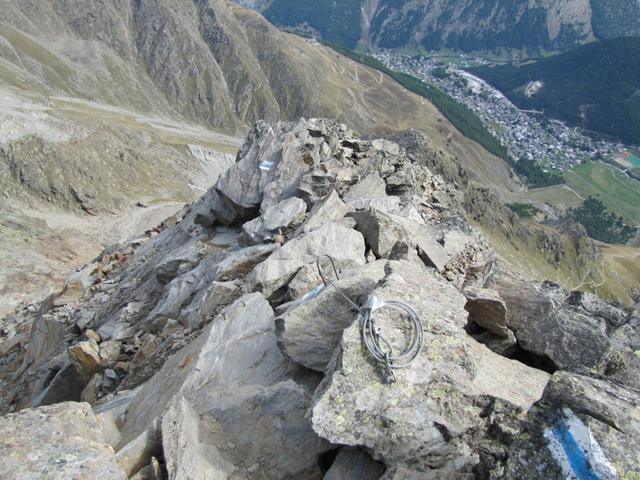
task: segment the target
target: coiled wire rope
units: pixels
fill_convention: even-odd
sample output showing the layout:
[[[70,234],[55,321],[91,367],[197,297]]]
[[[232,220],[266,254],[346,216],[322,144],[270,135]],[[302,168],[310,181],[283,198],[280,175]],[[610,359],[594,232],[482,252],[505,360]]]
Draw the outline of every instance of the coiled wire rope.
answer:
[[[362,343],[368,352],[383,368],[383,382],[387,384],[394,383],[397,379],[394,370],[408,368],[420,353],[423,347],[423,322],[417,312],[410,306],[400,301],[390,300],[383,301],[373,294],[369,296],[365,305],[360,306],[350,299],[334,282],[326,273],[322,267],[321,260],[326,257],[330,263],[337,281],[340,280],[334,259],[329,255],[319,255],[316,262],[317,269],[325,288],[331,286],[348,302],[359,315],[359,321]],[[390,341],[383,335],[381,327],[376,326],[374,312],[384,307],[391,307],[403,311],[407,316],[410,329],[409,334],[409,340],[404,349],[396,353],[394,348]]]

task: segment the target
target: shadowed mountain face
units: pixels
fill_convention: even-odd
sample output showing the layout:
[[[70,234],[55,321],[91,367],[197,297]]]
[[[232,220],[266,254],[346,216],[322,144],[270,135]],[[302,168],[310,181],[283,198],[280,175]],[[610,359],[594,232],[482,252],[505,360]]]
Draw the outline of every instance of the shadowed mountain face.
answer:
[[[238,0],[238,2],[261,10],[270,21],[277,25],[321,36],[327,40],[354,48],[359,42],[363,46],[386,48],[415,47],[431,49],[447,48],[468,51],[505,48],[528,51],[540,49],[553,50],[569,48],[585,41],[640,33],[640,4],[635,0],[604,1],[600,0],[455,0],[351,0],[336,2],[325,0],[288,0],[256,1]]]

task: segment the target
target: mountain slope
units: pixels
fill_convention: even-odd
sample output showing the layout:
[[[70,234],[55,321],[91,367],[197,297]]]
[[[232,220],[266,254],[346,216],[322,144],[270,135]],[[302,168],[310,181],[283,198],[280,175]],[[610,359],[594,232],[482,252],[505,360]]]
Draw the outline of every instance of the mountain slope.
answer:
[[[210,185],[241,144],[238,138],[258,119],[274,120],[321,116],[351,124],[359,133],[385,134],[415,127],[428,134],[435,147],[447,150],[476,171],[501,171],[499,185],[510,181],[506,164],[463,136],[425,99],[410,93],[388,77],[296,36],[280,32],[254,11],[220,0],[98,0],[0,0],[0,186],[3,195],[0,207],[0,291],[6,301],[0,310],[13,307],[25,294],[33,298],[59,286],[72,267],[98,254],[102,246],[128,237],[108,233],[126,216],[139,213],[138,201],[157,210],[191,200]],[[129,237],[154,226],[153,222],[126,229]],[[159,220],[151,214],[149,223]]]
[[[560,55],[543,59],[537,62],[521,66],[508,65],[495,67],[482,67],[472,70],[475,74],[490,82],[522,108],[543,110],[552,117],[567,121],[575,125],[619,138],[630,143],[640,143],[640,71],[637,67],[640,62],[640,36],[602,41],[583,46]],[[533,82],[538,82],[536,89],[527,88]]]
[[[33,0],[22,2],[3,0],[0,4],[1,63],[0,76],[5,82],[20,87],[36,88],[45,93],[65,94],[156,113],[176,114],[196,122],[233,133],[243,131],[256,120],[294,119],[303,116],[336,116],[340,114],[363,131],[379,124],[384,117],[392,117],[400,111],[390,103],[384,108],[393,107],[388,113],[375,102],[353,96],[361,87],[359,75],[367,75],[365,70],[346,73],[344,63],[324,49],[314,47],[295,37],[281,33],[257,14],[223,1],[189,1],[143,0],[139,2],[95,2],[58,0],[44,3]],[[383,77],[373,89],[377,97],[405,96],[404,92]],[[364,100],[363,108],[344,108],[336,100],[352,104]],[[413,103],[412,109],[421,109],[413,98],[400,104]],[[371,111],[366,119],[363,110]]]
[[[84,0],[55,0],[51,2],[0,0],[0,82],[20,89],[44,94],[78,97],[148,113],[182,119],[228,132],[242,134],[256,121],[320,116],[339,119],[368,134],[394,132],[410,127],[420,128],[431,136],[436,145],[445,146],[451,133],[456,155],[465,160],[471,157],[491,159],[476,145],[461,138],[433,107],[418,96],[410,94],[391,79],[346,59],[329,49],[279,31],[254,12],[222,0],[142,0],[135,2],[88,2]]]
[[[341,2],[301,0],[288,0],[254,1],[238,0],[238,2],[261,10],[272,23],[287,28],[320,36],[326,40],[353,48],[359,43],[364,47],[391,48],[412,47],[432,49],[446,48],[467,51],[506,49],[514,49],[534,54],[538,49],[551,50],[562,50],[593,39],[640,34],[640,4],[635,0],[620,0],[613,2],[601,0],[461,0],[350,0]]]

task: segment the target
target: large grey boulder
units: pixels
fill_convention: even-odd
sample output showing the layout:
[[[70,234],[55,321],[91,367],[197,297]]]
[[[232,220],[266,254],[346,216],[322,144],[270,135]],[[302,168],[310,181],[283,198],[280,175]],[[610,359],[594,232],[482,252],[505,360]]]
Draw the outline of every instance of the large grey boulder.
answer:
[[[216,265],[213,277],[215,281],[221,281],[225,282],[244,278],[255,266],[263,261],[271,255],[279,247],[276,245],[269,244],[267,245],[257,245],[224,253],[223,258]]]
[[[467,287],[464,292],[467,302],[465,308],[469,313],[469,319],[474,323],[501,338],[510,338],[511,332],[506,325],[507,321],[506,317],[507,311],[506,305],[497,292],[493,290],[474,287]]]
[[[157,418],[163,418],[163,440],[173,445],[165,453],[172,478],[180,478],[177,472],[189,472],[192,467],[207,479],[228,467],[237,473],[258,463],[262,478],[304,477],[313,478],[317,475],[316,457],[329,446],[314,433],[305,415],[312,394],[306,388],[290,379],[300,370],[281,354],[276,341],[273,310],[261,293],[253,293],[242,297],[221,312],[196,340],[168,359],[162,368],[139,392],[128,407],[122,431],[122,445],[127,444],[148,429]],[[199,442],[190,445],[175,439],[194,438],[195,434]],[[222,460],[211,463],[218,454]],[[176,423],[168,422],[173,417]]]
[[[493,401],[500,401],[527,410],[541,395],[548,379],[547,374],[495,354],[466,335],[464,330],[467,320],[464,296],[432,270],[421,265],[402,261],[389,263],[387,275],[373,293],[382,300],[396,299],[412,305],[424,321],[424,349],[409,369],[397,370],[397,382],[389,386],[382,383],[379,370],[362,346],[359,325],[353,325],[345,330],[325,379],[316,392],[311,412],[312,427],[323,437],[334,443],[364,446],[389,467],[397,465],[411,465],[414,470],[425,472],[438,469],[439,478],[451,478],[459,472],[469,473],[479,461],[478,441],[485,431],[484,411]],[[376,324],[394,345],[402,345],[406,340],[403,328],[398,325],[399,312],[388,307],[374,312]]]
[[[156,268],[156,277],[161,284],[166,285],[178,276],[191,270],[196,266],[202,255],[199,246],[198,238],[193,238],[183,246],[170,253],[167,257],[160,262]]]
[[[163,297],[155,306],[148,315],[142,326],[145,331],[156,333],[162,330],[168,319],[173,318],[178,318],[182,310],[188,303],[198,290],[198,285],[202,283],[211,283],[215,278],[215,257],[207,257],[193,269],[176,278],[165,287],[165,293]]]
[[[350,303],[332,286],[327,286],[314,296],[296,304],[275,320],[279,344],[285,354],[298,363],[313,370],[324,372],[326,367],[339,343],[342,331],[356,321],[358,313]],[[383,260],[372,263],[351,271],[334,284],[357,305],[364,305],[368,296],[375,288],[377,284],[385,275],[385,266],[387,262]]]
[[[640,396],[637,390],[626,388],[618,384],[576,373],[558,372],[552,377],[542,399],[531,412],[518,435],[507,451],[507,460],[502,478],[512,480],[527,478],[535,480],[560,480],[568,478],[633,479],[640,473],[640,464],[636,455],[640,448],[640,424],[637,413],[640,408]]]
[[[591,314],[580,307],[568,303],[569,293],[556,284],[523,281],[506,275],[498,275],[493,278],[490,287],[496,290],[507,305],[507,327],[514,332],[520,348],[540,357],[554,368],[567,369],[582,367],[592,368],[598,364],[610,347],[609,326],[603,318]]]
[[[185,398],[179,398],[177,402],[172,405],[164,415],[162,425],[162,443],[169,479],[174,480],[185,480],[193,478],[211,479],[224,478],[230,478],[238,468],[227,461],[216,447],[202,441],[199,434],[200,420],[197,413]]]
[[[410,244],[414,245],[416,244],[407,238],[407,232],[388,215],[384,213],[370,209],[365,211],[357,212],[351,215],[357,220],[357,228],[363,235],[368,244],[377,257],[380,258],[387,256],[398,241],[405,241]]]
[[[272,206],[264,213],[260,216],[244,224],[242,228],[243,232],[243,240],[249,244],[255,244],[273,240],[274,236],[278,234],[283,234],[289,230],[295,229],[304,220],[307,207],[306,203],[302,200],[295,197],[291,197]]]
[[[249,277],[249,289],[261,291],[268,298],[287,284],[304,265],[315,263],[319,255],[332,255],[340,268],[352,267],[365,264],[365,246],[363,237],[359,232],[334,223],[329,223],[309,233],[293,239],[277,250],[266,260],[255,268]]]
[[[419,256],[429,265],[433,265],[438,271],[443,272],[449,260],[448,256],[443,246],[439,244],[429,230],[423,225],[413,220],[396,214],[386,213],[377,210],[369,209],[352,214],[357,222],[356,228],[361,232],[370,247],[378,258],[387,257],[397,242],[404,242],[418,249]]]
[[[183,324],[190,328],[196,328],[212,320],[219,311],[230,304],[242,295],[242,281],[238,279],[233,281],[223,282],[213,281],[206,289],[199,291],[192,301],[191,304],[182,311],[182,316]]]
[[[89,404],[68,402],[34,409],[27,409],[15,414],[0,417],[0,478],[11,479],[36,479],[45,478],[49,480],[87,479],[104,479],[123,480],[128,478],[116,462],[113,449],[102,441],[102,434]]]
[[[321,200],[315,203],[308,215],[304,223],[295,233],[296,236],[302,233],[307,233],[322,226],[326,223],[340,221],[348,213],[353,209],[345,204],[340,198],[334,189],[329,194]]]
[[[347,191],[344,195],[344,199],[347,204],[358,210],[362,210],[371,208],[385,212],[395,211],[400,208],[400,197],[389,197],[386,192],[386,182],[376,173],[370,173]]]
[[[627,323],[628,317],[627,313],[620,308],[608,303],[593,293],[576,291],[571,293],[567,301],[571,304],[580,307],[585,311],[592,315],[603,319],[612,327],[618,328]]]
[[[356,178],[355,172],[349,173],[352,169],[332,157],[331,147],[325,141],[325,135],[315,135],[313,124],[318,124],[318,129],[323,129],[322,120],[302,120],[295,124],[279,123],[272,126],[260,121],[250,133],[250,136],[238,155],[238,161],[220,177],[215,187],[216,196],[211,197],[211,209],[217,219],[226,223],[233,223],[239,220],[253,218],[256,212],[265,213],[272,207],[281,201],[294,196],[297,192],[306,197],[318,195],[323,196],[339,185],[353,183]],[[324,188],[317,189],[314,180],[322,177],[322,173],[326,174]],[[346,131],[337,130],[333,132],[335,137],[346,135]]]

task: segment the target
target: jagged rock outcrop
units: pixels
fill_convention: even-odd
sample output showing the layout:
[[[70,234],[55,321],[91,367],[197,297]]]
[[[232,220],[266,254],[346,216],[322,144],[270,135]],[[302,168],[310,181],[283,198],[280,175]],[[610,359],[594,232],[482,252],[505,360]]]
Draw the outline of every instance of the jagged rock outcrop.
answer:
[[[625,315],[618,309],[607,304],[599,299],[591,305],[584,306],[559,285],[549,282],[541,284],[521,280],[508,275],[495,275],[491,281],[492,287],[499,292],[507,307],[507,325],[514,333],[519,345],[525,350],[536,355],[552,368],[573,369],[580,367],[593,368],[601,361],[611,346],[611,331],[626,321]]]
[[[6,300],[0,304],[0,315],[10,314],[21,301],[40,301],[59,288],[76,265],[89,262],[105,245],[127,240],[181,209],[178,203],[190,202],[208,188],[232,161],[247,131],[257,119],[294,121],[302,116],[339,117],[361,133],[381,135],[414,127],[431,133],[438,143],[462,158],[478,158],[490,165],[497,161],[489,152],[457,131],[429,101],[411,93],[389,77],[337,54],[330,48],[278,30],[258,14],[223,0],[142,0],[138,1],[0,0],[0,62],[3,66],[0,81],[0,224],[0,288]]]
[[[260,475],[270,478],[313,476],[317,456],[329,446],[315,434],[304,418],[311,391],[292,380],[297,370],[280,352],[276,344],[273,310],[261,293],[253,293],[240,298],[224,310],[195,341],[167,360],[163,367],[136,395],[128,408],[124,419],[122,444],[144,432],[156,418],[163,418],[163,444],[167,445],[165,453],[171,478],[189,478],[187,473],[208,472],[220,476],[236,475],[258,463]],[[203,438],[197,432],[206,427],[209,433]]]
[[[362,350],[359,324],[351,326],[344,331],[326,378],[315,394],[311,420],[315,430],[334,443],[350,445],[364,445],[388,466],[406,465],[423,472],[435,468],[444,477],[470,472],[477,463],[479,453],[476,448],[485,428],[482,412],[498,399],[526,410],[539,398],[547,381],[546,374],[497,355],[467,337],[464,328],[467,318],[464,296],[438,274],[424,265],[402,262],[389,262],[386,276],[372,293],[382,300],[401,299],[414,307],[424,322],[425,350],[408,369],[397,371],[398,382],[390,387],[382,384],[379,371]],[[383,329],[386,339],[395,345],[401,344],[404,334],[396,311],[384,308],[376,313],[376,325]],[[314,317],[306,317],[310,324]]]
[[[0,345],[0,407],[5,412],[67,400],[88,399],[95,405],[104,441],[114,446],[117,462],[131,479],[156,474],[163,465],[171,479],[204,478],[357,478],[365,472],[373,478],[521,478],[523,468],[534,468],[535,452],[543,451],[546,478],[563,479],[561,460],[554,456],[554,443],[540,426],[559,412],[568,419],[577,414],[598,440],[601,455],[621,470],[635,472],[633,462],[621,458],[622,447],[637,453],[638,432],[624,424],[637,406],[631,356],[636,342],[636,318],[590,295],[571,294],[554,285],[523,281],[498,261],[488,242],[459,215],[461,198],[455,187],[393,143],[361,141],[345,125],[315,119],[270,125],[261,122],[252,130],[236,162],[200,200],[184,210],[173,224],[127,248],[126,257],[115,250],[102,258],[122,258],[114,263],[96,261],[85,296],[53,296],[38,309],[24,310],[18,320],[32,329]],[[402,349],[410,339],[406,316],[384,300],[407,302],[422,320],[423,348],[407,368],[394,370],[395,384],[383,363],[375,361],[362,344],[361,317],[369,307],[377,329],[394,349]],[[488,334],[512,344],[504,351],[486,338]],[[247,233],[259,231],[256,244],[247,246]],[[374,225],[382,219],[394,227],[387,230]],[[279,230],[275,234],[269,225],[276,216]],[[588,374],[556,370],[583,368]],[[470,323],[487,330],[475,333]]]

